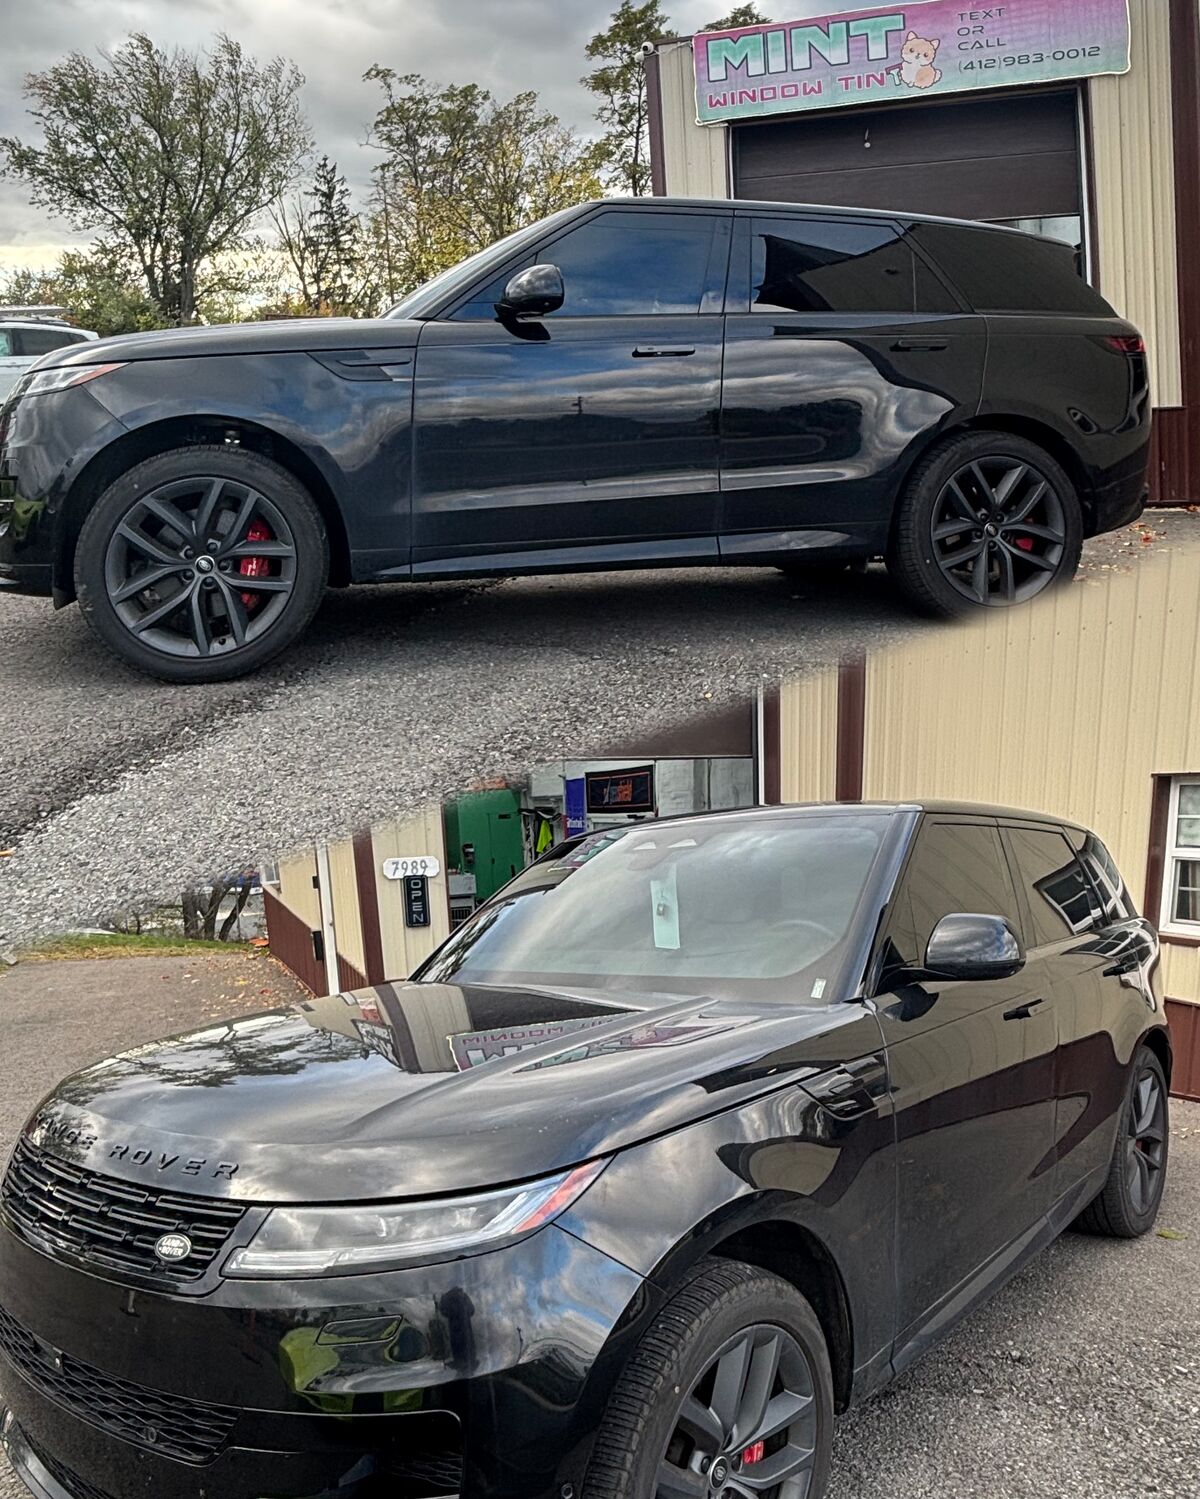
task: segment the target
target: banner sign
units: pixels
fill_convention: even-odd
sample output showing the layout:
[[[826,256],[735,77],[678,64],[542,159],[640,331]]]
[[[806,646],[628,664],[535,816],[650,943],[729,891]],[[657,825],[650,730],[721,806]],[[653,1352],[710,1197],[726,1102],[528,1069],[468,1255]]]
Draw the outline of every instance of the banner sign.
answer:
[[[920,0],[906,5],[843,12],[823,18],[696,35],[694,43],[699,123],[722,123],[771,115],[937,96],[1006,85],[1029,85],[1129,71],[1131,38],[1128,0],[1009,0],[1001,5],[965,9],[958,0]]]

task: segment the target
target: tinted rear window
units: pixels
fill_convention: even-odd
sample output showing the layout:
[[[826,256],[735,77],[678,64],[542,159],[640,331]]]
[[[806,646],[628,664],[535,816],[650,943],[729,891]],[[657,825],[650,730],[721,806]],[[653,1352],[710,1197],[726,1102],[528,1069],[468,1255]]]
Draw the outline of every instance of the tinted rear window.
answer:
[[[1049,312],[1110,317],[1114,312],[1102,296],[1084,280],[1079,268],[1079,252],[1070,246],[1034,237],[949,225],[923,224],[914,226],[913,235],[977,312]]]
[[[916,256],[895,226],[878,221],[774,219],[755,218],[751,230],[750,310],[774,315],[785,313],[911,314],[915,311],[952,313],[958,310],[952,298]]]

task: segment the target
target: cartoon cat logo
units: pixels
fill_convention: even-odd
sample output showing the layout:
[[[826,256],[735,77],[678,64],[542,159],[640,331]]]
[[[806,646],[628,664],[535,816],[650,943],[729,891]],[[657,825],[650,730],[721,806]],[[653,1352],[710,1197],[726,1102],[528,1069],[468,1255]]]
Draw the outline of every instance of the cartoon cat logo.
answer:
[[[899,81],[910,87],[922,90],[932,88],[941,81],[943,74],[934,64],[941,40],[929,40],[919,37],[915,31],[909,31],[902,52],[902,64],[899,74]]]

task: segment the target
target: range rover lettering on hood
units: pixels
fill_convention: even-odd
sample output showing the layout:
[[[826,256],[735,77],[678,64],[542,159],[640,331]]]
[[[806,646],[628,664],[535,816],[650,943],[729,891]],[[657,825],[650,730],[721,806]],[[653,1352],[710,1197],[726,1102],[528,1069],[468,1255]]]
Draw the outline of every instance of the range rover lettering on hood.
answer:
[[[295,1009],[252,1016],[128,1051],[69,1078],[47,1099],[28,1128],[31,1141],[63,1159],[142,1186],[166,1182],[184,1192],[251,1203],[350,1202],[467,1192],[552,1175],[871,1053],[880,1046],[877,1020],[857,1007],[753,1004],[692,996],[404,983],[308,1001]]]
[[[174,1172],[191,1177],[208,1176],[215,1180],[233,1180],[240,1168],[240,1162],[225,1160],[214,1161],[206,1157],[186,1156],[126,1143],[105,1144],[102,1150],[96,1150],[100,1143],[99,1135],[93,1130],[71,1123],[44,1110],[35,1117],[27,1131],[33,1142],[77,1160],[86,1157],[90,1166],[100,1170],[102,1161],[121,1162],[134,1167],[144,1167],[159,1174]]]

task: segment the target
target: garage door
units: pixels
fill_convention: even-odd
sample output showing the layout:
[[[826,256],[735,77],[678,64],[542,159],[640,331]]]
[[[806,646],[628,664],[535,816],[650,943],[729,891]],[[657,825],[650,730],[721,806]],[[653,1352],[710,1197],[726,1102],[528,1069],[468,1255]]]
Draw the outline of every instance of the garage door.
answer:
[[[734,127],[735,192],[742,198],[899,210],[1008,222],[1078,217],[1082,214],[1077,97],[1074,91],[1055,91],[841,112],[788,121]]]

